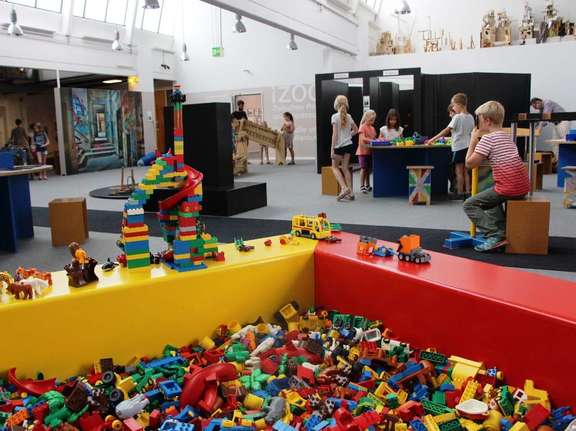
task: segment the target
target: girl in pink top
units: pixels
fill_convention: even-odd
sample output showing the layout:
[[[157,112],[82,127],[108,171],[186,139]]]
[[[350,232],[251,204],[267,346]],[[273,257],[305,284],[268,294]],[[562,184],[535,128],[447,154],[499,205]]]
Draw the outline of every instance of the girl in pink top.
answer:
[[[370,142],[375,139],[377,135],[374,127],[374,123],[376,118],[376,114],[373,110],[369,110],[364,113],[361,121],[359,131],[358,147],[356,153],[358,157],[361,170],[360,178],[361,184],[361,192],[365,194],[373,190],[370,184],[370,176],[372,164],[371,155]]]

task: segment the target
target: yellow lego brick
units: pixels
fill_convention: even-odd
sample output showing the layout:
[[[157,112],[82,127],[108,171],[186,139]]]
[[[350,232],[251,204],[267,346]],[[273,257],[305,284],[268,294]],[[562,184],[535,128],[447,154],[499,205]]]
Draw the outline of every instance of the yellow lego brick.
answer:
[[[136,387],[136,383],[134,381],[131,376],[130,376],[116,382],[116,388],[120,390],[128,396],[129,393]]]
[[[143,235],[139,236],[131,237],[126,237],[124,238],[124,242],[127,243],[139,241],[144,241],[149,240],[149,235]]]
[[[235,427],[236,425],[236,423],[232,420],[224,419],[222,422],[221,427],[225,428],[230,427]]]
[[[243,417],[243,413],[240,410],[236,409],[235,411],[234,409],[232,420],[235,424],[239,423],[240,419],[241,421]]]
[[[467,384],[463,392],[459,402],[461,403],[470,399],[474,399],[477,392],[477,391],[480,386],[480,384],[474,380],[470,380]]]
[[[218,244],[214,243],[215,244],[204,244],[204,248],[208,250],[214,249],[218,249]]]
[[[407,401],[408,397],[409,394],[403,390],[399,390],[397,393],[399,404],[400,402],[400,405],[404,404]]]
[[[374,393],[377,397],[384,398],[387,394],[392,393],[395,391],[391,388],[390,388],[388,384],[384,382],[382,382],[377,388]]]
[[[408,424],[401,422],[397,422],[394,426],[394,431],[407,431],[408,429]]]
[[[150,414],[147,412],[141,412],[137,417],[136,419],[139,424],[144,428],[150,427],[149,426],[149,418]]]
[[[434,420],[432,416],[433,415],[427,415],[423,417],[423,422],[426,427],[428,431],[440,431],[440,429],[438,425]]]
[[[180,240],[184,241],[195,240],[197,239],[197,235],[193,234],[194,235],[184,235],[180,234],[179,237]]]
[[[452,420],[457,419],[455,413],[447,413],[439,415],[433,417],[433,420],[438,424],[440,424],[448,422]]]
[[[515,423],[509,431],[530,431],[530,430],[526,424],[526,423],[519,421]]]
[[[356,361],[359,358],[360,354],[360,350],[356,347],[351,347],[348,354],[348,359],[352,361]]]
[[[494,410],[490,409],[487,417],[482,424],[483,429],[487,431],[500,431],[501,427],[500,422],[503,416],[498,410]]]
[[[254,425],[254,421],[246,419],[241,419],[239,422],[239,424],[240,426],[251,427]]]
[[[546,409],[551,410],[551,407],[549,399],[548,392],[544,390],[536,389],[534,385],[534,381],[530,380],[526,380],[524,386],[524,391],[528,399],[523,402],[527,405],[531,406],[536,404],[540,404],[546,408]]]
[[[176,172],[171,172],[164,175],[165,178],[177,178],[184,177],[188,174],[186,172],[182,172],[174,171]]]
[[[388,372],[384,371],[382,371],[379,376],[379,380],[387,381],[389,380],[391,376]]]
[[[148,253],[142,253],[140,254],[130,255],[126,255],[127,260],[129,261],[134,260],[138,260],[142,259],[149,258],[150,254]]]
[[[369,372],[373,379],[378,379],[378,374],[371,368],[367,366],[364,366],[363,371],[364,372]]]
[[[264,418],[262,418],[257,420],[253,423],[257,430],[261,430],[266,428],[267,426],[267,424]]]
[[[175,254],[174,257],[175,260],[188,259],[192,258],[190,253],[184,253],[182,254]]]
[[[452,378],[455,388],[460,389],[465,381],[469,378],[474,378],[481,368],[483,368],[483,363],[474,361],[456,356],[452,356],[448,359],[453,365],[452,374]]]
[[[127,234],[138,233],[148,233],[148,228],[147,226],[131,227],[125,226],[123,227],[122,228],[122,232]]]
[[[243,403],[245,407],[249,410],[259,410],[261,409],[263,405],[265,400],[262,398],[258,396],[248,393],[245,398]]]
[[[465,419],[460,419],[460,422],[463,427],[468,431],[479,431],[483,429],[483,426],[472,421],[473,420]]]
[[[203,233],[201,236],[202,239],[206,241],[212,239],[212,235],[208,233]]]

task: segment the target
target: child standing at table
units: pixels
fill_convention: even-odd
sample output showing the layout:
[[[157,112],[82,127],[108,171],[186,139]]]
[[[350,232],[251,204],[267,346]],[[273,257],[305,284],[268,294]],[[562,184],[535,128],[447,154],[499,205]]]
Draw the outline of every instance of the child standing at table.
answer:
[[[374,127],[374,122],[376,118],[376,113],[372,110],[368,110],[364,114],[361,120],[359,131],[358,147],[356,153],[361,169],[360,178],[361,186],[360,188],[361,192],[365,194],[373,190],[370,184],[370,176],[372,164],[370,142],[376,138],[376,131]]]
[[[352,176],[350,170],[350,157],[353,153],[354,149],[352,138],[359,131],[351,115],[348,113],[349,105],[347,97],[343,95],[338,95],[334,102],[334,109],[336,113],[332,115],[331,119],[332,129],[331,150],[332,168],[334,175],[340,186],[341,191],[337,198],[338,201],[355,199],[352,187]]]
[[[457,187],[457,199],[463,199],[465,191],[468,196],[470,192],[470,177],[467,172],[465,166],[465,161],[467,150],[470,144],[471,134],[474,127],[474,117],[467,111],[467,96],[463,93],[457,93],[452,97],[451,102],[452,108],[456,114],[452,118],[448,126],[431,139],[427,141],[427,145],[430,145],[442,137],[452,134],[452,141],[453,163],[455,167]]]
[[[522,160],[519,155],[517,147],[511,136],[502,129],[505,113],[505,109],[499,102],[491,101],[480,106],[475,112],[478,117],[478,128],[473,131],[471,143],[467,151],[466,159],[466,168],[473,169],[479,167],[484,159],[488,160],[492,169],[494,181],[494,187],[483,191],[467,199],[464,203],[464,210],[468,217],[485,236],[487,240],[482,244],[475,247],[475,251],[484,252],[498,248],[506,244],[505,235],[506,218],[501,205],[508,200],[521,200],[529,192],[530,188],[527,171]]]
[[[395,109],[390,109],[387,114],[386,119],[386,124],[380,128],[380,133],[379,138],[387,141],[391,141],[398,138],[402,137],[403,133],[403,129],[400,125],[400,120],[399,115]]]

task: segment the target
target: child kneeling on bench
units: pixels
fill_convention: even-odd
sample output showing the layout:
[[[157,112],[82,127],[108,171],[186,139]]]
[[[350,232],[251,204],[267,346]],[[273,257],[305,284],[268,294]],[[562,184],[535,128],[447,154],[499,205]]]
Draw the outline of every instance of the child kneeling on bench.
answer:
[[[480,232],[485,235],[486,241],[482,244],[475,247],[475,251],[484,252],[498,248],[506,243],[506,217],[501,205],[508,200],[522,200],[529,191],[529,181],[527,171],[522,160],[519,155],[517,147],[511,136],[502,129],[506,109],[499,102],[489,101],[482,105],[475,111],[478,121],[478,126],[473,130],[471,142],[466,155],[466,168],[473,169],[479,167],[485,158],[489,161],[492,171],[494,182],[494,187],[483,191],[467,199],[464,203],[464,211]]]

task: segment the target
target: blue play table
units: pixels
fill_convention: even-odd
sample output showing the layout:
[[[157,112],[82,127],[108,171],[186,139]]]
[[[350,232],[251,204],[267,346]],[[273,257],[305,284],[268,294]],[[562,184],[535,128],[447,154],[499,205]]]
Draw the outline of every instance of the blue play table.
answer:
[[[377,146],[371,145],[373,165],[373,197],[386,197],[399,196],[408,197],[408,190],[409,184],[407,166],[414,165],[430,165],[434,166],[432,173],[432,195],[446,195],[448,191],[448,176],[452,153],[450,145],[419,145],[399,147],[395,146]]]
[[[558,153],[557,178],[557,187],[564,188],[564,180],[567,175],[565,171],[562,168],[566,166],[572,166],[576,165],[576,142],[558,141],[559,148]]]
[[[31,238],[34,236],[32,214],[29,184],[29,175],[41,172],[51,168],[51,166],[20,166],[10,170],[0,170],[0,250],[15,253],[17,250],[17,239]]]

